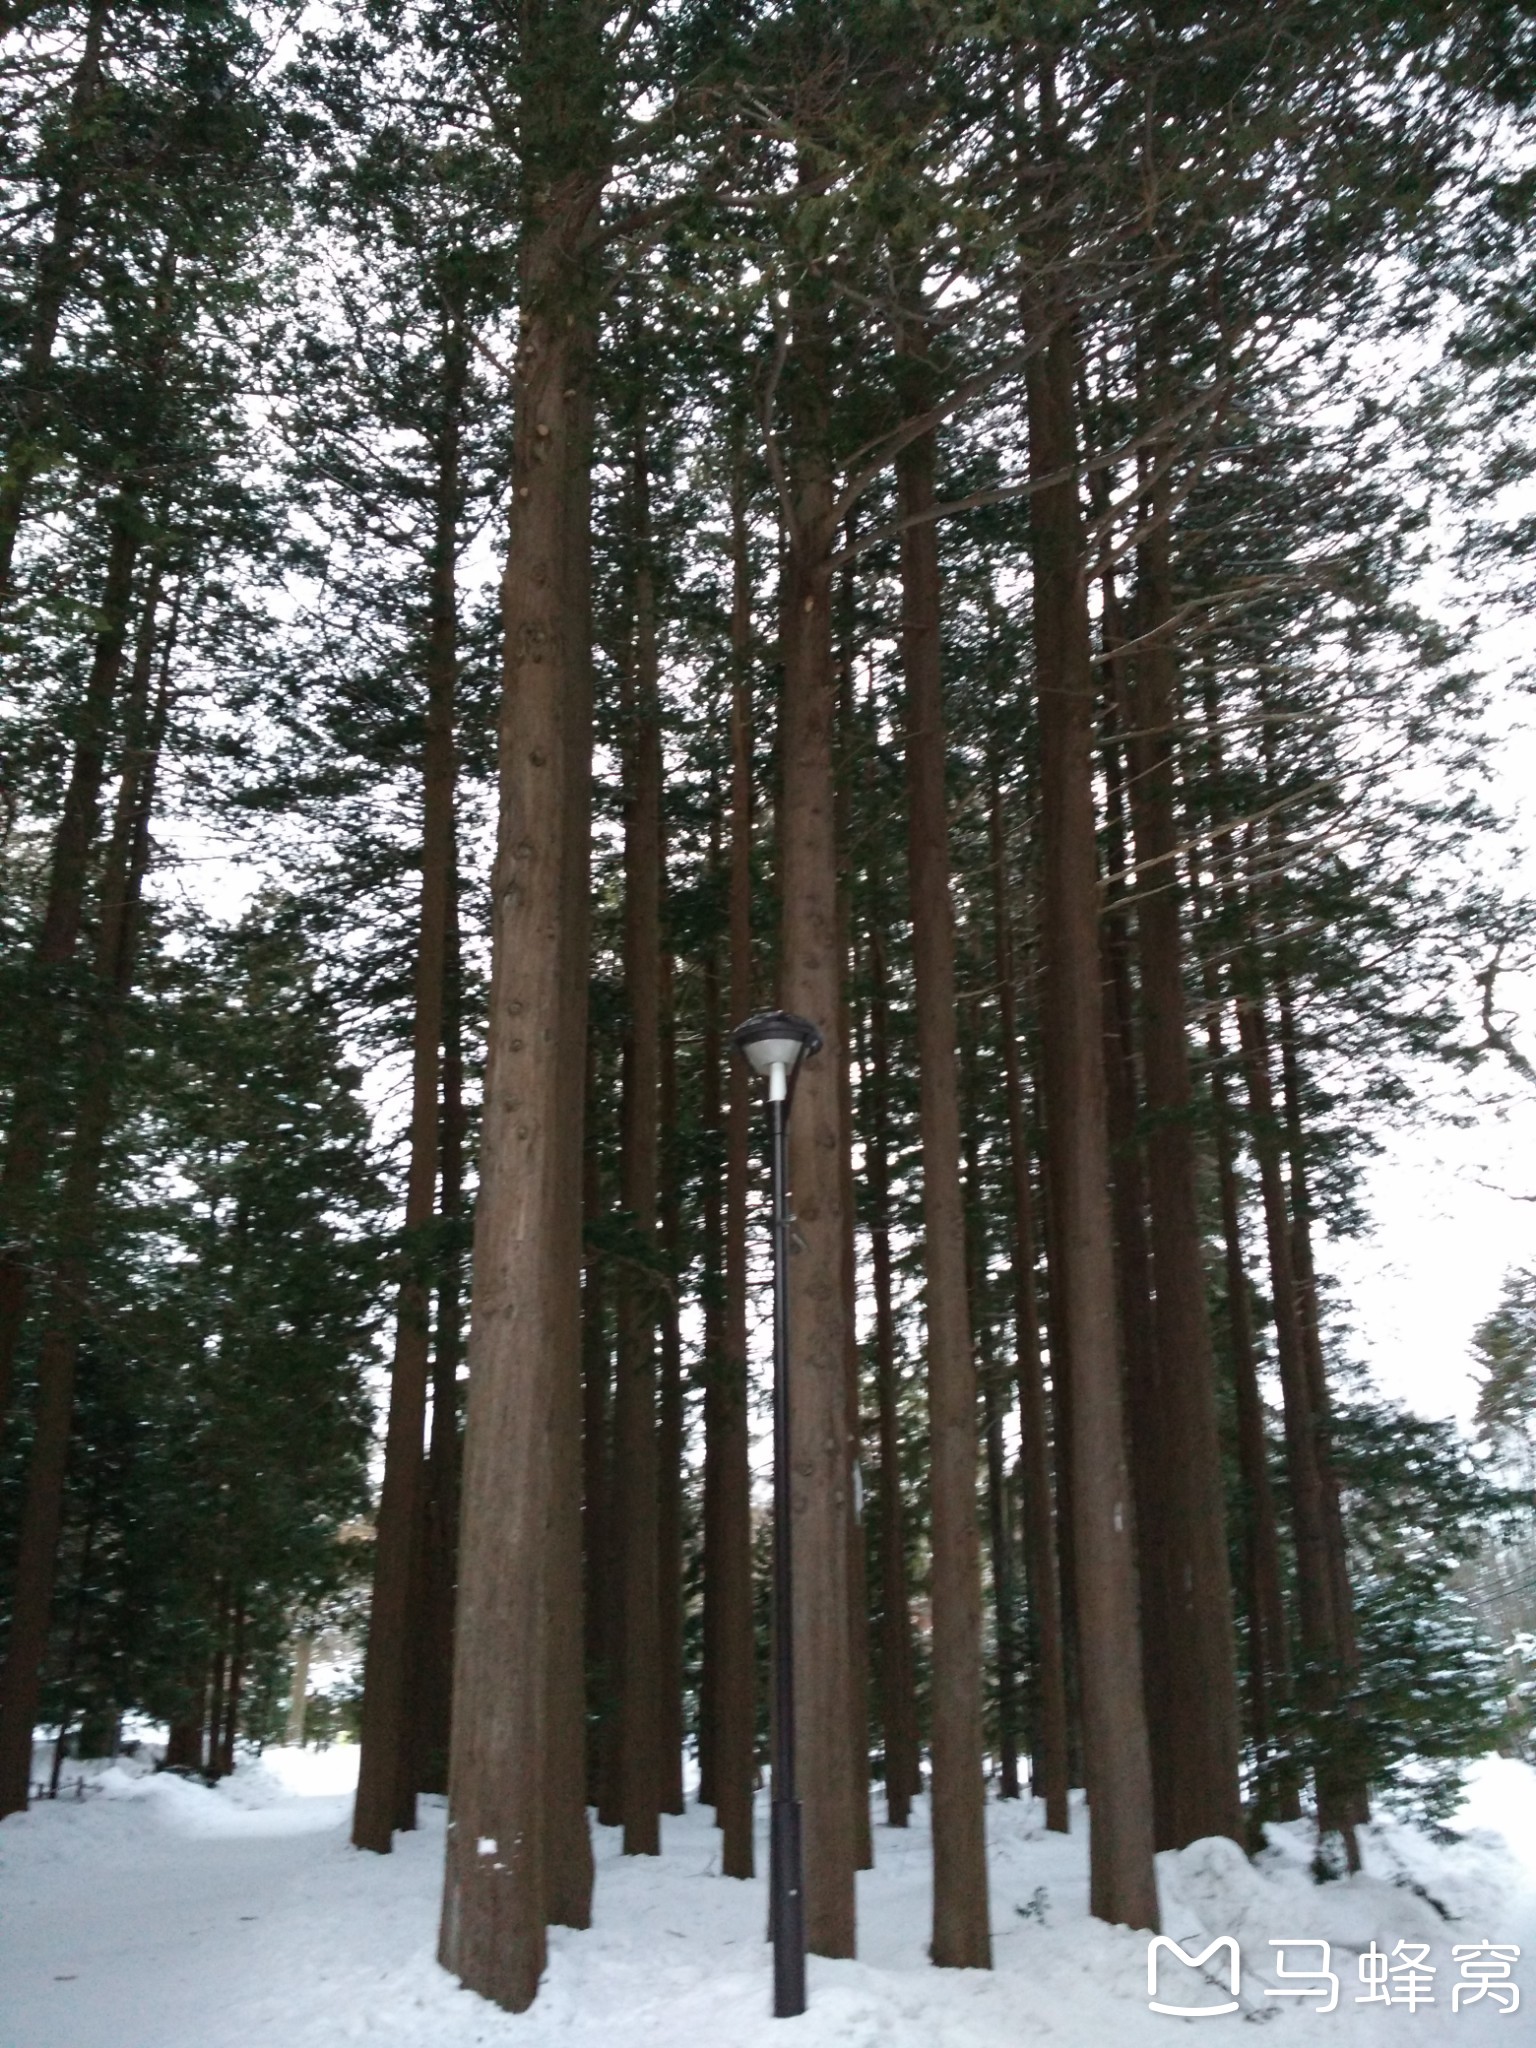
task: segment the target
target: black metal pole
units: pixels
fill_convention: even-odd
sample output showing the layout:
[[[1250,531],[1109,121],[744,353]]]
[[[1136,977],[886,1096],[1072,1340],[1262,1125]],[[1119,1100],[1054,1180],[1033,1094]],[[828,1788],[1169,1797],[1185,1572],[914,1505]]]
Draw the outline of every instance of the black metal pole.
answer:
[[[791,1480],[788,1283],[789,1213],[787,1178],[787,1101],[770,1099],[768,1106],[773,1202],[774,1396],[773,1617],[774,1632],[774,1712],[770,1868],[770,1925],[774,1949],[774,2012],[776,2017],[795,2017],[806,2010],[806,1961],[801,1820],[795,1773],[795,1712],[793,1658],[793,1592],[790,1496]]]

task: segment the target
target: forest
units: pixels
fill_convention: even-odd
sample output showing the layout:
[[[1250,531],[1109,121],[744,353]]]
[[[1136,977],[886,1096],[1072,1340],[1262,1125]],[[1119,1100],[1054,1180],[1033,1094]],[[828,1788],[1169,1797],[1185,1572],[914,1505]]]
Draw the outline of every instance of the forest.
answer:
[[[1048,1835],[1087,1830],[1091,1915],[1155,1933],[1161,1852],[1302,1826],[1318,1884],[1348,1883],[1382,1814],[1444,1833],[1476,1756],[1536,1759],[1536,1250],[1477,1327],[1472,1428],[1410,1411],[1363,1370],[1329,1250],[1370,1226],[1364,1176],[1430,1072],[1518,1096],[1536,1085],[1511,996],[1536,934],[1495,772],[1508,703],[1530,684],[1483,659],[1480,620],[1529,617],[1536,546],[1536,8],[1521,0],[161,0],[7,0],[0,18],[0,1817],[44,1803],[73,1761],[149,1744],[161,1770],[213,1785],[285,1739],[358,1745],[353,1845],[382,1858],[447,1801],[438,1958],[456,1981],[515,2013],[535,2003],[556,1930],[592,1922],[596,1829],[655,1859],[672,1816],[711,1810],[721,1883],[760,1878],[773,1649],[768,1156],[760,1095],[730,1033],[778,1006],[817,1027],[788,1118],[793,1659],[809,1949],[852,1959],[877,1842],[927,1816],[931,1965],[991,1968],[990,1814],[1034,1800]]]

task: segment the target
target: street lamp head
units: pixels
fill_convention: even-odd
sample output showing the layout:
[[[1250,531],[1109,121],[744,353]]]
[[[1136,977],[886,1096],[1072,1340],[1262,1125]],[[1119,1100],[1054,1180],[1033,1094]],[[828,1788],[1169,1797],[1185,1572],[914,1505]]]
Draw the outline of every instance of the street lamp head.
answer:
[[[803,1018],[780,1010],[757,1013],[746,1020],[732,1032],[732,1042],[756,1076],[774,1081],[775,1069],[779,1070],[786,1088],[803,1061],[821,1049],[822,1038],[815,1025]]]

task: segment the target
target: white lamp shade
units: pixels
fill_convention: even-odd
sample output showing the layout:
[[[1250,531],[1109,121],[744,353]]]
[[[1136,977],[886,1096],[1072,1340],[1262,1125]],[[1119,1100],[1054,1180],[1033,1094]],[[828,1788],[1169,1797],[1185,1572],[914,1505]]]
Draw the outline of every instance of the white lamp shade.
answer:
[[[815,1026],[805,1019],[780,1011],[769,1011],[748,1018],[732,1034],[734,1044],[756,1075],[767,1078],[777,1066],[791,1076],[804,1058],[820,1049],[821,1037]]]
[[[767,1075],[775,1064],[791,1069],[797,1064],[802,1050],[802,1041],[796,1036],[774,1036],[752,1040],[741,1047],[744,1056],[758,1075]]]

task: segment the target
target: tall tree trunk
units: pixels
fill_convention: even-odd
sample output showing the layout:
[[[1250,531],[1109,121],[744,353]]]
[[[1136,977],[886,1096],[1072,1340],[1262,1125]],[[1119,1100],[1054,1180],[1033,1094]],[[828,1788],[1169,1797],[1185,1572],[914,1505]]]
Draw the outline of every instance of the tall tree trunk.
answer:
[[[1044,1002],[1042,1017],[1049,1161],[1070,1381],[1072,1481],[1081,1686],[1091,1820],[1090,1905],[1101,1919],[1154,1929],[1157,1923],[1150,1766],[1141,1691],[1134,1546],[1116,1337],[1098,930],[1098,883],[1092,767],[1094,706],[1082,540],[1070,334],[1059,326],[1028,366],[1030,470],[1039,481],[1031,501],[1035,642],[1042,785]]]
[[[909,1824],[911,1800],[922,1790],[913,1675],[913,1657],[900,1455],[902,1436],[894,1306],[891,1235],[888,992],[880,904],[873,875],[870,883],[868,1044],[860,1048],[864,1168],[870,1250],[879,1453],[880,1605],[879,1654],[887,1825],[904,1828]]]
[[[13,402],[0,479],[0,609],[11,596],[14,550],[29,488],[44,458],[40,438],[46,419],[48,399],[46,383],[74,262],[86,192],[89,158],[89,129],[102,91],[102,39],[111,8],[111,0],[92,0],[86,15],[84,43],[72,82],[50,232],[38,256],[35,279],[26,316],[28,331],[17,399]]]
[[[995,976],[999,991],[999,1018],[1012,1197],[1014,1322],[1021,1439],[1019,1457],[1026,1575],[1035,1644],[1036,1754],[1032,1757],[1034,1790],[1045,1802],[1047,1830],[1069,1832],[1067,1709],[1064,1632],[1051,1479],[1051,1453],[1036,1280],[1034,1210],[1017,1015],[1017,994],[1000,789],[993,775],[990,804]]]
[[[304,1747],[307,1712],[309,1671],[316,1636],[309,1630],[296,1632],[293,1641],[293,1668],[289,1691],[289,1706],[284,1738],[287,1747]]]
[[[1169,1616],[1166,1468],[1170,1450],[1164,1419],[1154,1321],[1152,1268],[1147,1226],[1147,1192],[1139,1109],[1140,1085],[1129,923],[1124,904],[1125,841],[1122,767],[1111,713],[1105,720],[1110,729],[1102,753],[1106,790],[1106,858],[1109,880],[1100,928],[1104,989],[1104,1049],[1117,1297],[1137,1534],[1137,1562],[1142,1626],[1143,1694],[1151,1748],[1155,1846],[1171,1847],[1174,1830],[1172,1744],[1162,1738],[1170,1723]]]
[[[681,1187],[677,1129],[678,1103],[674,968],[670,946],[663,947],[660,964],[661,1067],[660,1106],[662,1141],[658,1244],[667,1284],[660,1305],[658,1416],[658,1612],[659,1616],[658,1785],[661,1811],[678,1816],[684,1812],[682,1753],[684,1730],[683,1474],[685,1419],[678,1278],[682,1253]],[[660,871],[665,875],[665,846],[659,856]]]
[[[388,1853],[393,1829],[415,1827],[419,1751],[414,1735],[410,1679],[425,1625],[422,1603],[426,1506],[424,1439],[430,1355],[430,1266],[441,1135],[440,1085],[450,909],[454,893],[455,707],[457,664],[456,571],[461,500],[461,413],[468,371],[468,338],[461,318],[444,323],[426,656],[427,705],[423,754],[422,880],[414,976],[412,1054],[412,1104],[402,1257],[406,1266],[398,1287],[383,1479],[377,1517],[373,1584],[361,1718],[361,1753],[352,1832],[355,1847]]]
[[[908,445],[898,466],[902,515],[902,652],[907,694],[907,761],[909,788],[909,877],[918,1050],[932,1518],[932,1807],[934,1874],[932,1960],[942,1966],[988,1968],[991,1962],[986,1856],[980,1558],[976,1506],[977,1393],[967,1289],[955,1001],[954,928],[947,824],[945,735],[940,642],[941,587],[934,508],[935,439],[927,433]]]
[[[701,958],[702,1003],[699,1119],[703,1142],[699,1195],[701,1248],[702,1372],[704,1443],[701,1549],[701,1650],[696,1728],[699,1804],[715,1807],[714,1751],[718,1669],[719,1490],[720,1401],[724,1370],[724,1231],[725,1118],[721,1088],[725,1047],[722,1011],[722,950],[719,933],[711,933]],[[706,874],[711,895],[722,883],[722,804],[718,783],[712,778]]]
[[[1255,1748],[1259,1764],[1256,1818],[1300,1819],[1299,1778],[1287,1743],[1277,1741],[1277,1723],[1292,1697],[1292,1672],[1278,1521],[1270,1472],[1268,1440],[1258,1376],[1258,1352],[1242,1238],[1241,1209],[1235,1158],[1235,1129],[1222,1020],[1222,980],[1215,962],[1207,957],[1202,968],[1218,1180],[1224,1239],[1226,1284],[1240,1470],[1247,1514],[1245,1550],[1250,1624],[1250,1680]],[[1235,882],[1233,837],[1224,797],[1213,807],[1213,862],[1221,912],[1220,932],[1229,943],[1244,925]],[[1225,769],[1215,665],[1205,664],[1202,689],[1208,778],[1214,791],[1221,791]],[[1192,888],[1198,895],[1200,871],[1191,859]]]
[[[856,1316],[857,1284],[857,1215],[852,1153],[853,1115],[851,1071],[852,1023],[846,976],[851,947],[851,905],[846,863],[850,832],[852,750],[855,744],[853,675],[856,592],[852,565],[845,566],[841,579],[838,639],[837,842],[841,852],[838,897],[839,952],[844,974],[837,1040],[838,1114],[843,1143],[840,1159],[843,1238],[843,1287],[845,1307],[845,1380],[848,1441],[855,1470],[847,1526],[850,1633],[848,1704],[855,1863],[858,1869],[873,1868],[874,1859],[869,1790],[869,1628],[865,1530],[862,1508],[862,1375]],[[851,516],[847,528],[850,544],[855,533]]]
[[[35,1431],[27,1465],[6,1657],[0,1672],[0,1816],[26,1808],[28,1796],[32,1738],[49,1635],[73,1416],[75,1380],[82,1326],[86,1318],[98,1217],[101,1173],[120,1064],[124,1008],[132,982],[156,778],[169,710],[169,666],[180,596],[164,639],[155,704],[147,713],[141,698],[149,683],[152,624],[141,637],[129,731],[103,885],[93,993],[75,1120],[60,1202],[57,1243],[38,1358]]]
[[[1294,995],[1289,976],[1282,970],[1276,974],[1294,1272],[1296,1277],[1298,1318],[1322,1482],[1323,1519],[1333,1597],[1340,1682],[1347,1702],[1359,1678],[1359,1659],[1340,1480],[1333,1454],[1331,1400],[1321,1338],[1319,1299],[1313,1253]],[[1370,1821],[1368,1789],[1357,1768],[1341,1757],[1339,1764],[1340,1796],[1357,1825]]]
[[[831,557],[836,531],[827,444],[826,313],[815,293],[794,307],[797,344],[785,388],[793,423],[794,465],[780,594],[782,799],[779,820],[779,876],[782,923],[779,996],[784,1007],[813,1021],[828,1050],[801,1071],[789,1128],[789,1170],[802,1248],[790,1263],[791,1364],[795,1663],[799,1788],[804,1804],[806,1934],[811,1952],[836,1957],[854,1954],[856,1849],[848,1745],[850,1616],[847,1531],[852,1475],[847,1420],[841,1152],[836,1037],[842,1008],[834,751],[836,678],[832,647]]]
[[[583,1396],[581,1324],[583,1149],[590,956],[590,872],[593,646],[591,483],[594,405],[589,367],[596,353],[596,320],[576,327],[583,372],[566,387],[568,426],[576,459],[566,465],[564,545],[570,668],[567,677],[574,800],[564,810],[563,900],[559,915],[579,941],[562,958],[561,1012],[569,1032],[556,1075],[558,1116],[569,1137],[561,1158],[560,1209],[563,1224],[559,1340],[545,1543],[545,1632],[544,1875],[546,1920],[581,1930],[590,1924],[594,1869],[585,1787],[585,1699],[581,1497]]]
[[[748,1402],[746,1221],[752,1108],[749,1077],[743,1061],[730,1063],[727,1106],[724,1269],[725,1283],[722,1371],[716,1397],[718,1499],[715,1520],[718,1571],[713,1585],[715,1666],[711,1690],[714,1725],[712,1760],[717,1821],[722,1834],[722,1870],[731,1877],[750,1878],[754,1871],[753,1812],[755,1721],[755,1641],[753,1604]],[[732,580],[728,920],[728,1003],[731,1022],[740,1023],[754,1008],[752,932],[751,578],[742,465],[736,464],[732,488]]]
[[[629,688],[629,768],[624,847],[624,974],[628,1027],[621,1153],[621,1203],[639,1248],[654,1267],[658,1236],[661,1027],[660,1009],[661,757],[653,571],[649,558],[648,478],[643,433],[634,458],[636,566],[634,643]],[[626,1854],[659,1855],[662,1784],[656,1324],[658,1290],[655,1272],[629,1262],[620,1285],[614,1448],[618,1579],[622,1588],[620,1688],[620,1799]]]
[[[458,1370],[462,1355],[461,1246],[465,1120],[463,1085],[461,966],[456,843],[451,858],[444,973],[436,1302],[432,1365],[432,1417],[425,1473],[424,1604],[418,1635],[417,1787],[423,1793],[446,1794],[452,1708],[452,1675],[460,1451]]]
[[[978,1075],[978,1022],[975,999],[969,1000],[964,1055],[965,1080],[964,1143],[969,1297],[974,1309],[986,1461],[988,1530],[994,1615],[999,1791],[1001,1799],[1019,1798],[1017,1621],[1011,1509],[1004,1438],[1004,1417],[1009,1404],[995,1352],[995,1332],[989,1311],[987,1197],[981,1174],[978,1135],[982,1098]]]
[[[1278,1742],[1278,1721],[1289,1702],[1291,1673],[1278,1527],[1258,1371],[1251,1298],[1245,1262],[1219,991],[1213,969],[1206,968],[1207,1027],[1217,1174],[1223,1228],[1229,1345],[1231,1350],[1238,1458],[1246,1513],[1244,1548],[1249,1627],[1251,1724],[1258,1767],[1257,1818],[1300,1819],[1296,1779]]]
[[[216,1587],[216,1619],[213,1651],[205,1693],[207,1720],[199,1730],[198,1751],[198,1767],[211,1784],[219,1776],[219,1738],[223,1725],[230,1615],[230,1600],[227,1576],[221,1573]]]
[[[1337,1714],[1342,1659],[1326,1528],[1325,1475],[1302,1338],[1281,1152],[1281,1129],[1274,1102],[1268,1025],[1250,966],[1238,996],[1238,1013],[1255,1157],[1258,1164],[1270,1263],[1277,1348],[1284,1403],[1286,1451],[1303,1667],[1300,1676],[1300,1701],[1316,1719],[1328,1720]],[[1349,1775],[1332,1767],[1326,1754],[1317,1760],[1316,1785],[1319,1832],[1341,1834],[1351,1869],[1360,1867],[1354,1829],[1355,1787]]]
[[[218,1776],[233,1776],[236,1761],[235,1750],[239,1726],[246,1664],[245,1647],[247,1619],[243,1591],[235,1596],[233,1630],[222,1726],[219,1735]]]
[[[603,1824],[615,1824],[617,1791],[614,1678],[611,1643],[612,1573],[608,1570],[613,1542],[610,1444],[611,1368],[605,1263],[595,1241],[595,1229],[604,1212],[600,1110],[609,1076],[599,1059],[597,1034],[592,1033],[587,1044],[587,1101],[583,1163],[583,1202],[585,1261],[582,1299],[584,1655],[587,1680],[587,1794]]]
[[[1149,1125],[1146,1143],[1155,1293],[1154,1325],[1161,1424],[1168,1451],[1158,1494],[1167,1634],[1164,1647],[1168,1725],[1156,1733],[1170,1766],[1169,1848],[1218,1833],[1240,1839],[1239,1738],[1234,1636],[1222,1462],[1198,1200],[1179,883],[1174,731],[1178,711],[1169,514],[1162,487],[1152,487],[1151,524],[1138,555],[1138,650],[1130,666],[1133,714],[1127,737],[1137,869],[1137,928],[1142,1004],[1142,1044]]]
[[[513,2011],[527,2008],[538,1990],[551,1911],[570,1913],[585,1842],[579,1706],[571,1782],[568,1731],[547,1728],[551,1668],[580,1667],[581,1617],[579,1492],[580,1420],[581,1133],[588,963],[591,707],[588,587],[582,535],[590,453],[590,323],[568,310],[583,281],[587,241],[607,175],[588,121],[571,118],[572,177],[547,190],[522,252],[522,318],[515,394],[512,534],[503,592],[504,658],[498,845],[492,892],[492,975],[471,1313],[469,1407],[465,1436],[449,1834],[439,1958],[464,1984]],[[568,1841],[547,1843],[550,1799],[571,1817]],[[575,52],[546,52],[565,85],[575,89]],[[557,1599],[566,1610],[552,1632],[549,1603]],[[558,1497],[570,1466],[569,1503]]]
[[[69,970],[76,954],[116,701],[126,653],[135,568],[142,547],[142,501],[137,482],[131,482],[117,495],[110,513],[110,538],[91,663],[82,699],[74,717],[70,773],[52,847],[44,915],[30,964],[37,983],[36,1020],[27,1035],[26,1058],[14,1089],[4,1162],[0,1172],[0,1430],[8,1413],[32,1273],[32,1251],[57,1109],[55,1095]],[[142,601],[140,647],[152,625],[160,584],[160,560],[156,555]]]

